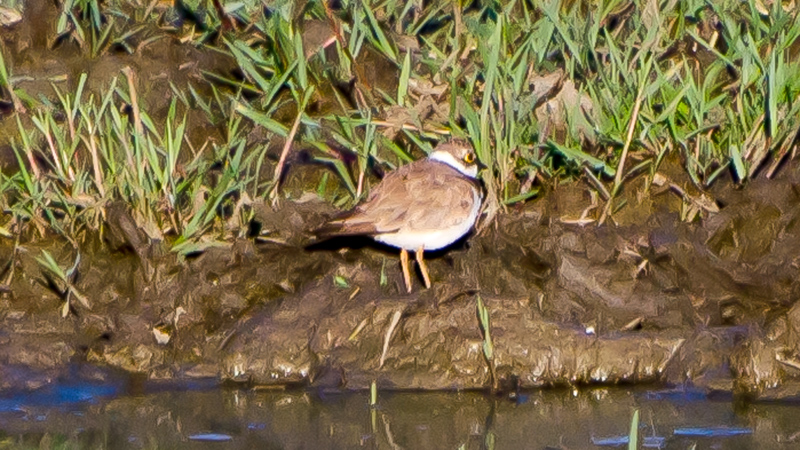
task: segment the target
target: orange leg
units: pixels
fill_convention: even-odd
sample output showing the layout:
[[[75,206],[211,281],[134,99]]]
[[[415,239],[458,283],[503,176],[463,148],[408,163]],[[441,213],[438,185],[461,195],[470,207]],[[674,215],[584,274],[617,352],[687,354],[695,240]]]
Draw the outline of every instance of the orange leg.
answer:
[[[423,277],[426,288],[430,289],[431,284],[427,268],[423,258],[424,248],[420,247],[415,253],[415,258],[418,264]]]
[[[411,286],[409,267],[409,258],[407,250],[401,248],[400,254],[401,266],[403,274],[405,284],[407,288],[407,292],[410,293],[412,289]]]

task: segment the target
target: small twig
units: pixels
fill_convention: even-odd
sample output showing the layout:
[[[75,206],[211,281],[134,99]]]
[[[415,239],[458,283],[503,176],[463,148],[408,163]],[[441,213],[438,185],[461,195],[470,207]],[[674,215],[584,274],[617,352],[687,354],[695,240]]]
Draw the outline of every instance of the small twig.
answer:
[[[745,139],[744,143],[742,147],[743,149],[742,158],[746,160],[750,159],[751,154],[753,149],[753,141],[756,139],[757,135],[763,131],[762,125],[765,119],[765,113],[762,113],[760,117],[756,119],[749,134]]]
[[[236,30],[235,23],[231,18],[225,11],[224,8],[219,0],[213,0],[212,2],[214,7],[221,22],[223,31]]]
[[[773,178],[777,170],[787,155],[794,147],[800,133],[800,125],[795,125],[793,129],[788,133],[786,138],[783,141],[771,165],[767,171],[766,177],[769,179]]]
[[[564,224],[581,226],[582,227],[595,222],[595,218],[588,218],[590,212],[597,208],[598,204],[598,193],[594,191],[589,191],[591,198],[591,205],[585,208],[578,219],[568,219],[562,218],[558,220]]]
[[[98,154],[96,142],[96,131],[93,124],[89,123],[87,125],[89,135],[80,137],[86,147],[89,149],[92,160],[93,171],[94,175],[94,182],[102,199],[105,197],[105,191],[103,183],[103,175]]]
[[[624,331],[630,331],[638,328],[642,323],[644,319],[644,318],[640,316],[632,320],[626,324],[621,328]]]
[[[615,197],[622,183],[625,163],[632,141],[636,123],[638,122],[638,117],[643,100],[645,84],[642,80],[639,86],[637,96],[629,123],[625,142],[615,176],[614,187],[610,198],[607,202],[602,214],[597,225],[602,225],[611,212],[613,198]],[[650,65],[648,62],[646,66],[649,72]],[[651,55],[651,62],[653,57]]]
[[[9,267],[8,274],[6,278],[3,283],[5,285],[10,286],[15,272],[15,268],[17,255],[19,251],[19,247],[20,239],[21,232],[18,231],[15,236],[15,242],[9,262]]]
[[[136,93],[134,73],[128,65],[122,69],[122,73],[125,75],[128,82],[131,102],[131,107],[133,111],[134,123],[135,132],[140,136],[144,135],[138,102],[137,91]]]
[[[305,104],[298,104],[299,108],[298,113],[289,134],[286,139],[273,179],[274,186],[271,195],[273,202],[277,199],[277,195],[279,190],[282,174],[286,159],[299,127],[304,110]]]
[[[143,16],[145,18],[149,17],[151,13],[157,4],[158,4],[159,0],[152,0],[149,4]]]
[[[398,324],[402,314],[402,310],[396,310],[393,315],[390,323],[385,334],[381,357],[380,356],[379,368],[383,367],[388,351],[389,345],[392,335]]]
[[[356,198],[360,198],[363,192],[363,188],[364,182],[365,172],[364,170],[360,170],[358,178],[358,180],[356,192]]]
[[[400,125],[391,123],[386,121],[377,120],[373,120],[364,125],[373,125],[381,127],[392,128],[400,128],[404,130],[420,132],[421,133],[431,133],[439,135],[449,136],[451,133],[449,129],[441,128],[428,129],[420,128],[415,125],[407,123],[404,123]]]
[[[348,338],[348,341],[354,341],[360,333],[366,326],[368,324],[369,320],[368,318],[364,318],[356,327],[351,333]]]
[[[702,209],[710,213],[715,213],[719,212],[719,208],[714,201],[705,196],[697,197],[690,195],[681,187],[674,183],[669,183],[669,189],[675,193],[688,203],[693,204]]]
[[[622,180],[625,162],[627,157],[628,152],[632,142],[634,132],[643,98],[644,85],[643,83],[640,87],[629,124],[625,143],[615,177],[615,191],[616,191]]]
[[[779,354],[776,354],[775,359],[780,363],[798,370],[800,370],[800,361],[795,360],[797,359],[792,359],[786,358]]]
[[[608,201],[611,197],[610,193],[608,191],[599,179],[597,179],[588,167],[584,166],[583,171],[590,186],[594,188],[604,201]]]
[[[769,180],[773,178],[777,170],[786,157],[789,152],[789,149],[793,149],[797,146],[790,146],[780,151],[778,155],[776,156],[774,161],[768,170],[766,176]]]
[[[32,170],[35,180],[40,180],[42,175],[35,158],[34,159],[33,150],[31,147],[27,137],[23,136],[24,151],[29,164]],[[20,124],[20,131],[24,133],[24,129],[23,131]],[[17,117],[18,125],[19,123],[19,117]]]

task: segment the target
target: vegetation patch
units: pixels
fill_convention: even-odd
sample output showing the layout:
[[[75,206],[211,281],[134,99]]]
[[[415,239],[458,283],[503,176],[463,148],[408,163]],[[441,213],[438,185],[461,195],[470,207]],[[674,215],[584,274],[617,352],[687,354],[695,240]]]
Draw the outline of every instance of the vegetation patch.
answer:
[[[124,0],[66,0],[43,22],[30,11],[49,8],[36,2],[2,4],[6,19],[0,49],[0,112],[4,123],[1,144],[11,148],[16,167],[6,168],[0,180],[0,202],[7,215],[3,232],[56,233],[76,242],[84,230],[103,230],[105,206],[118,201],[127,203],[137,224],[153,239],[167,241],[173,250],[186,255],[251,232],[253,202],[277,202],[294,194],[281,188],[292,168],[308,163],[325,167],[304,189],[344,208],[364,197],[376,175],[425,154],[449,135],[469,138],[487,169],[482,175],[489,194],[486,205],[490,216],[508,205],[531,200],[544,188],[569,180],[585,179],[600,201],[587,222],[603,222],[626,205],[618,194],[632,178],[644,177],[646,187],[668,183],[687,205],[687,219],[714,208],[713,201],[699,194],[723,177],[740,185],[757,176],[772,177],[795,152],[800,120],[797,11],[778,2],[677,0],[534,2],[412,2],[362,0],[333,2],[180,1],[170,4]],[[141,55],[163,40],[213,54],[231,64],[231,70],[198,68],[191,83],[170,84],[168,107],[156,109],[140,100],[149,93],[137,91],[137,81],[153,77],[125,66],[100,88],[89,71],[50,80],[53,91],[29,92],[25,84],[32,75],[18,71],[26,51],[14,39],[25,30],[48,25],[47,51],[72,51],[87,62]],[[658,171],[667,158],[679,159],[688,181],[679,186]],[[188,137],[214,129],[219,136],[198,141]]]

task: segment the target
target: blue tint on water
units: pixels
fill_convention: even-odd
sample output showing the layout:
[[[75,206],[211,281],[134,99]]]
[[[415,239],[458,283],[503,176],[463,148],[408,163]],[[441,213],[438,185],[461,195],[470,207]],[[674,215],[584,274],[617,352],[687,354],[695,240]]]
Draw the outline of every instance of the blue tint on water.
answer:
[[[28,392],[13,394],[0,398],[0,412],[19,412],[28,407],[60,407],[94,403],[100,399],[112,397],[120,394],[122,386],[112,383],[95,383],[83,381],[85,382],[74,382],[56,383]]]
[[[628,445],[629,439],[627,435],[622,436],[616,436],[600,438],[591,437],[592,445],[598,446],[617,447]],[[666,447],[666,438],[661,436],[650,436],[642,438],[641,447],[646,448],[651,448],[662,449]]]
[[[233,438],[229,435],[218,433],[205,433],[199,434],[190,435],[189,439],[193,441],[220,442],[231,441]]]
[[[676,428],[673,433],[674,435],[678,436],[701,437],[728,437],[753,434],[752,428],[734,427],[728,427],[720,426],[718,427],[688,427]]]
[[[703,391],[693,388],[682,388],[678,389],[672,389],[652,391],[647,392],[643,395],[646,400],[653,401],[663,400],[673,402],[700,402],[709,400],[707,394]]]

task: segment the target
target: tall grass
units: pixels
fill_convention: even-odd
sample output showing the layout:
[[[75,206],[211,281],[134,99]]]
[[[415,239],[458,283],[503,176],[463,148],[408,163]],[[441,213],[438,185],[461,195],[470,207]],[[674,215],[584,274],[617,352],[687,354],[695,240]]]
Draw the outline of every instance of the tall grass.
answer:
[[[53,86],[60,103],[53,107],[39,106],[31,117],[34,128],[25,127],[18,118],[18,136],[12,141],[20,171],[10,176],[1,176],[4,188],[0,200],[18,224],[33,223],[41,234],[50,229],[72,237],[85,228],[102,231],[105,205],[122,200],[129,205],[134,218],[152,239],[169,241],[176,252],[191,253],[233,234],[241,233],[250,217],[248,197],[263,195],[255,170],[264,149],[254,148],[247,152],[241,126],[242,117],[231,116],[227,119],[226,142],[206,152],[194,150],[186,138],[187,119],[179,113],[179,101],[174,98],[164,119],[156,122],[146,111],[136,109],[134,83],[128,83],[127,88],[115,78],[102,96],[83,92],[87,76],[83,74],[73,92],[64,93]],[[230,229],[229,222],[241,224],[238,229]],[[126,109],[134,109],[130,114],[122,113]]]
[[[759,176],[771,177],[794,151],[800,126],[800,65],[797,55],[800,19],[776,1],[766,10],[759,1],[662,1],[424,2],[346,0],[336,4],[279,2],[266,8],[251,0],[217,8],[187,1],[173,30],[183,39],[230,55],[241,70],[241,78],[219,73],[204,73],[213,88],[213,99],[172,86],[175,100],[164,119],[156,120],[138,107],[129,74],[102,93],[85,93],[85,75],[71,92],[56,91],[56,108],[31,103],[30,121],[21,121],[13,141],[20,171],[3,179],[3,201],[17,219],[62,232],[86,226],[100,229],[103,205],[116,200],[128,201],[152,238],[174,235],[176,248],[187,252],[232,233],[224,224],[234,215],[248,215],[248,201],[264,195],[278,202],[286,163],[295,146],[312,149],[315,161],[329,166],[342,183],[332,199],[339,205],[352,204],[369,192],[370,173],[376,165],[391,169],[425,153],[449,134],[468,137],[488,170],[483,173],[491,211],[535,197],[540,184],[585,176],[605,202],[601,222],[623,205],[618,196],[628,181],[642,174],[654,177],[665,158],[678,157],[695,188],[701,190],[730,173],[738,184]],[[121,45],[141,30],[130,18],[168,22],[171,12],[127,0],[62,2],[57,26],[62,39],[77,39],[88,55],[101,55],[113,42]],[[227,123],[227,142],[201,152],[187,148],[185,136],[189,125],[180,110],[198,107],[215,123]],[[264,147],[248,148],[243,137],[252,126],[260,126],[283,144],[279,162],[262,181]],[[318,48],[309,48],[305,29],[313,21],[327,25],[330,35]],[[13,93],[12,69],[0,58],[0,90]],[[393,71],[371,75],[376,58]],[[324,99],[330,107],[318,114],[308,111]],[[391,90],[374,81],[388,78],[396,84]],[[278,111],[288,112],[289,120],[275,119]],[[120,104],[128,105],[131,114],[120,113]],[[222,174],[208,175],[222,166]]]
[[[329,20],[335,36],[337,59],[329,62],[323,51],[301,60],[308,83],[343,82],[353,77],[355,105],[340,100],[341,111],[329,116],[334,142],[356,153],[356,167],[345,166],[318,133],[308,132],[296,136],[321,149],[320,160],[331,164],[353,197],[361,196],[366,161],[389,165],[406,160],[408,153],[379,139],[376,151],[374,126],[384,126],[386,117],[400,106],[412,111],[416,103],[408,96],[408,81],[428,80],[446,86],[451,115],[446,123],[408,123],[402,130],[408,146],[429,150],[430,130],[445,128],[456,134],[467,134],[482,161],[492,169],[483,175],[496,204],[527,200],[537,192],[530,180],[546,180],[555,176],[593,177],[607,201],[604,217],[614,211],[615,199],[627,180],[645,172],[653,175],[668,154],[677,153],[696,188],[703,189],[730,170],[740,184],[764,170],[769,177],[794,147],[797,131],[798,115],[798,61],[790,55],[800,33],[797,12],[784,10],[778,3],[766,11],[756,2],[723,1],[711,3],[688,0],[665,3],[648,0],[637,2],[476,2],[466,5],[456,2],[432,2],[420,5],[397,2],[343,1],[338,11],[308,7],[303,18]],[[368,85],[362,66],[367,45],[397,66],[399,92],[395,98]],[[556,89],[552,99],[534,97],[536,76],[560,68],[576,91],[571,97]],[[264,35],[298,37],[282,29],[296,23],[297,10],[258,23]],[[535,109],[548,100],[557,104],[556,131],[536,119]],[[297,90],[300,68],[291,66],[292,75],[275,63],[262,69],[282,76],[276,79]],[[419,53],[402,52],[389,36],[408,35],[420,44]],[[246,73],[255,60],[249,52],[233,53]],[[272,47],[273,59],[289,60],[290,44]],[[268,94],[263,97],[268,104],[275,98]],[[387,160],[393,154],[401,159]]]

